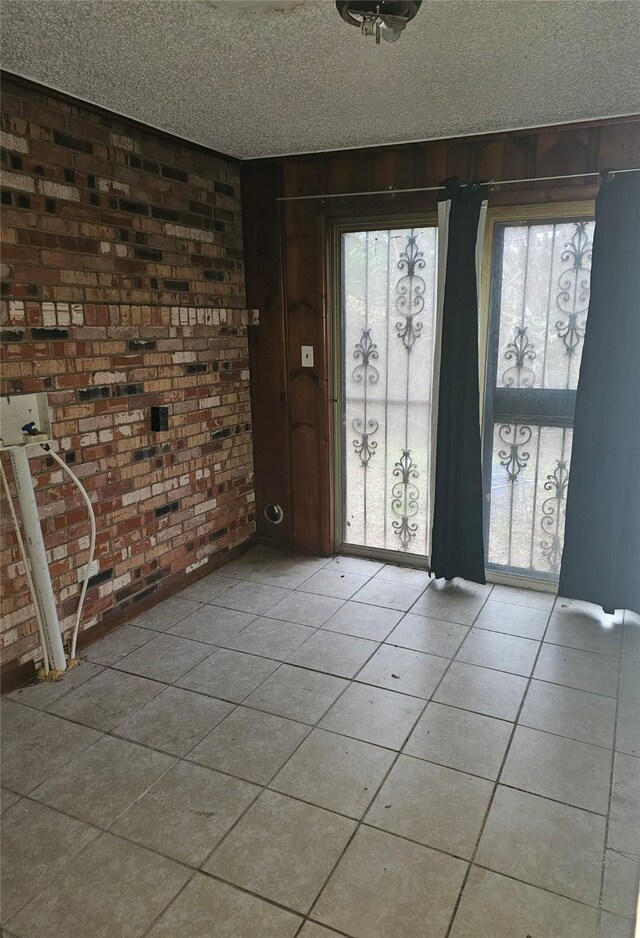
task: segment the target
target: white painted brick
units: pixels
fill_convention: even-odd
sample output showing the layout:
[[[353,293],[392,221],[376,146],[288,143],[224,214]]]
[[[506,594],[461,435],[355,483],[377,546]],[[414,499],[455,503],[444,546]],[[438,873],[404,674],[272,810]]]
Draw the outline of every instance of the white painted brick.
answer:
[[[13,300],[9,302],[9,319],[12,324],[21,323],[24,321],[25,315],[25,308],[24,301],[20,300]]]
[[[32,177],[21,174],[3,171],[1,178],[3,185],[8,188],[28,192],[35,192],[35,183]]]
[[[0,131],[0,146],[8,150],[27,154],[29,150],[28,142],[26,139],[4,131]]]
[[[42,179],[38,179],[38,189],[40,193],[49,197],[78,202],[80,201],[80,192],[78,187],[66,185],[48,180]]]
[[[139,146],[136,141],[123,135],[111,132],[109,135],[110,141],[112,145],[128,151],[129,152],[139,152]]]

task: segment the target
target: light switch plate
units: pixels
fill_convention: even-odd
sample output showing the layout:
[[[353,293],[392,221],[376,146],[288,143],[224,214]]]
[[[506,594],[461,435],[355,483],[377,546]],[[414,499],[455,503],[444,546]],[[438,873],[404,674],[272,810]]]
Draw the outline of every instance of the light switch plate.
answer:
[[[314,350],[313,346],[304,346],[304,344],[301,348],[301,361],[302,367],[314,367]]]

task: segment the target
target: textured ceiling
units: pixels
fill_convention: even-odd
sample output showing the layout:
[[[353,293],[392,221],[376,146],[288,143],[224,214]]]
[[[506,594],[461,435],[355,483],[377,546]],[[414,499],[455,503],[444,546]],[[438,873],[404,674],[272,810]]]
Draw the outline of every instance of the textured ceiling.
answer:
[[[4,68],[196,142],[242,158],[411,141],[634,113],[640,111],[640,4],[634,0],[559,0],[555,2],[424,0],[420,12],[397,43],[376,45],[340,20],[332,0],[289,0],[258,2],[191,0],[3,0],[2,61]]]

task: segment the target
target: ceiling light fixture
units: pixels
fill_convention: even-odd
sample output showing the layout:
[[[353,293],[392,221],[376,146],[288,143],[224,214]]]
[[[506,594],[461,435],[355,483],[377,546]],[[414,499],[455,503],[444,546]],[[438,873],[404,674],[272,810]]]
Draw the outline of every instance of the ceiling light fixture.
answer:
[[[416,15],[423,0],[336,0],[336,7],[341,16],[348,24],[358,27],[365,36],[375,36],[376,44],[380,43],[381,38],[389,42],[393,42],[397,40],[406,26]]]

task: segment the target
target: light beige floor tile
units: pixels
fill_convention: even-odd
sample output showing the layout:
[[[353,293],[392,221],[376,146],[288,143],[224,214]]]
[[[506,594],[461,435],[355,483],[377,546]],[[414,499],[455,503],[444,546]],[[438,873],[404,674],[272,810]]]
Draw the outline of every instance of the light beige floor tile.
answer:
[[[435,701],[441,703],[512,721],[516,718],[519,707],[527,685],[527,680],[523,677],[455,661],[451,665],[434,696]]]
[[[530,684],[520,716],[519,721],[523,725],[600,746],[611,748],[613,744],[616,708],[614,699],[579,690],[534,680]]]
[[[269,714],[243,707],[239,707],[189,753],[189,759],[222,771],[263,785],[267,783],[302,741],[309,731],[309,726]]]
[[[385,567],[383,563],[362,558],[345,556],[338,556],[325,565],[324,569],[333,571],[337,570],[343,573],[347,573],[370,577],[381,571]]]
[[[335,632],[351,635],[376,641],[382,641],[390,634],[403,615],[402,611],[379,607],[357,602],[346,602],[324,623],[323,628]]]
[[[464,625],[471,625],[480,611],[492,587],[459,580],[446,584],[440,580],[433,582],[429,588],[420,598],[412,608],[410,612],[433,618],[455,622]]]
[[[219,595],[212,601],[214,605],[246,612],[252,612],[258,615],[262,615],[290,594],[289,590],[274,586],[243,581],[235,584],[232,588]]]
[[[453,623],[407,613],[386,640],[386,643],[412,649],[426,653],[449,658],[453,658],[460,646],[469,631],[467,627]]]
[[[154,926],[148,934],[148,938],[236,938],[293,938],[300,924],[301,918],[225,884],[199,873],[186,887]]]
[[[638,892],[640,868],[637,857],[612,850],[605,850],[605,867],[602,902],[602,907],[624,917],[631,918],[635,915],[638,902]]]
[[[156,637],[152,641],[117,662],[117,669],[159,681],[170,683],[175,681],[202,661],[212,653],[212,647],[204,643],[191,641],[172,634],[165,633]]]
[[[218,573],[214,573],[200,579],[186,588],[179,594],[179,598],[184,598],[202,603],[209,603],[221,596],[235,585],[235,580]]]
[[[457,859],[371,828],[361,827],[337,867],[313,911],[313,917],[356,938],[425,938],[427,926],[429,938],[444,938],[466,870],[466,864]]]
[[[104,666],[110,666],[153,639],[154,635],[152,630],[138,627],[132,624],[128,624],[110,633],[100,640],[83,649],[83,653],[88,660]],[[81,671],[79,667],[74,671]]]
[[[318,721],[348,684],[345,680],[329,675],[287,665],[282,665],[244,701],[246,705],[287,718],[313,724]]]
[[[129,740],[178,756],[183,756],[233,710],[233,705],[227,702],[194,693],[175,687],[168,687],[150,702],[117,725],[112,732]]]
[[[552,644],[542,643],[542,645],[533,676],[538,679],[612,697],[616,696],[619,663],[617,659],[606,656],[597,656],[593,653]]]
[[[487,811],[494,786],[492,782],[439,765],[401,755],[386,780],[365,818],[366,823],[464,858],[471,857]]]
[[[336,932],[316,923],[309,921],[306,922],[301,931],[299,938],[336,938]]]
[[[322,629],[313,634],[306,642],[295,649],[286,659],[289,663],[347,678],[353,678],[373,654],[379,645],[375,642]]]
[[[527,677],[531,674],[539,647],[539,642],[511,635],[474,628],[469,633],[457,654],[455,659],[484,667],[521,675]]]
[[[263,565],[256,569],[252,569],[246,572],[246,579],[252,582],[288,589],[294,589],[298,588],[323,567],[315,565],[310,566],[302,563],[289,560],[274,561]]]
[[[471,871],[456,915],[451,933],[451,938],[517,938],[528,936],[539,938],[597,938],[598,910],[577,902],[507,878],[492,872],[474,867]]]
[[[96,829],[35,802],[25,799],[14,805],[2,818],[2,853],[0,867],[2,907],[2,921],[5,922],[31,899],[78,853],[99,833]]]
[[[432,702],[428,706],[408,741],[404,752],[410,755],[476,775],[491,779],[497,778],[513,727],[511,723],[467,711],[445,706]]]
[[[597,907],[599,897],[606,818],[526,793],[499,786],[480,840],[475,862],[503,874]]]
[[[621,753],[615,753],[613,780],[611,796],[610,821],[608,840],[608,848],[640,856],[640,759]]]
[[[475,627],[495,632],[504,633],[535,640],[541,640],[544,634],[549,617],[550,609],[505,602],[495,600],[495,590],[500,588],[496,586],[491,594],[491,598],[485,603],[474,624]]]
[[[622,651],[622,656],[626,659],[630,659],[640,660],[640,619],[636,619],[636,621],[632,621],[631,614],[624,614],[629,617],[625,619],[623,628]]]
[[[103,834],[80,854],[30,903],[12,921],[10,926],[22,938],[73,938],[139,938],[182,887],[192,873],[189,869],[109,834]]]
[[[325,567],[305,581],[298,589],[301,592],[319,594],[345,600],[351,598],[367,581],[369,577]]]
[[[375,575],[377,579],[417,586],[427,587],[433,578],[425,569],[398,566],[393,564],[386,564]]]
[[[268,610],[268,617],[317,628],[323,625],[343,604],[343,600],[315,594],[302,594],[296,591],[291,593]]]
[[[261,617],[257,619],[243,630],[232,637],[226,642],[226,646],[235,650],[271,658],[282,661],[295,649],[309,639],[315,633],[313,628],[279,620]]]
[[[0,698],[0,724],[3,734],[11,734],[16,731],[19,727],[40,722],[41,716],[37,710],[14,701],[7,696],[4,696]]]
[[[100,734],[93,729],[75,724],[43,712],[19,707],[28,714],[28,718],[16,723],[14,714],[13,727],[3,721],[1,739],[2,750],[1,769],[3,786],[22,794],[29,793],[58,769],[100,738]],[[3,706],[3,715],[8,712]]]
[[[623,659],[620,668],[620,674],[619,697],[624,700],[637,703],[640,703],[640,663],[633,659]]]
[[[598,932],[598,938],[634,938],[635,930],[634,925],[634,921],[603,910],[601,916],[600,929]]]
[[[567,613],[582,613],[595,617],[604,615],[603,610],[594,604],[583,600],[573,599],[557,596],[554,606],[554,612]]]
[[[20,800],[21,796],[12,792],[7,789],[0,789],[0,812],[3,813]]]
[[[55,701],[92,678],[101,673],[102,669],[100,665],[83,660],[80,665],[66,672],[59,680],[34,683],[14,691],[5,698],[38,709],[48,709]],[[151,636],[148,631],[139,630],[148,640]]]
[[[360,739],[364,741],[399,750],[423,709],[424,701],[420,699],[362,684],[352,684],[322,720],[320,724],[322,728]]]
[[[423,584],[417,583],[383,580],[376,576],[367,582],[353,597],[355,601],[368,604],[390,608],[407,612],[426,588]]]
[[[90,748],[81,753],[60,769],[34,791],[32,797],[90,823],[106,828],[137,798],[175,763],[173,758],[125,741],[105,736]]]
[[[358,675],[358,681],[371,684],[410,695],[427,699],[431,696],[442,676],[449,665],[449,659],[433,656],[409,649],[383,644]]]
[[[491,595],[491,602],[499,602],[550,611],[553,607],[555,600],[555,594],[539,591],[498,584],[494,586]]]
[[[629,755],[640,756],[640,705],[626,701],[620,700],[618,704],[616,739],[616,749]]]
[[[616,656],[620,655],[622,636],[622,624],[611,624],[610,617],[601,616],[597,618],[579,612],[560,613],[554,612],[551,616],[545,638],[546,642],[567,646],[591,652]]]
[[[161,778],[116,821],[110,830],[146,847],[186,864],[197,866],[203,862],[219,840],[230,828],[259,793],[260,787],[182,760]]]
[[[206,863],[204,869],[226,880],[295,910],[306,912],[310,907],[354,830],[355,822],[318,808],[269,791],[264,791]]]
[[[247,613],[206,604],[201,606],[198,610],[180,621],[170,629],[170,633],[189,639],[211,645],[224,645],[239,632],[256,619],[255,613]]]
[[[178,686],[238,703],[267,678],[279,666],[276,661],[224,649],[215,652],[176,682]]]
[[[103,731],[108,731],[130,714],[146,704],[163,690],[165,685],[139,676],[115,670],[107,669],[94,678],[53,703],[50,709],[52,713]]]
[[[360,818],[372,799],[378,787],[392,763],[394,756],[391,751],[340,735],[315,728],[271,783],[270,787],[278,791],[355,818]]]
[[[502,783],[568,804],[603,814],[607,814],[611,768],[611,752],[606,749],[518,725],[511,744],[501,779]]]
[[[181,595],[169,598],[155,605],[132,620],[134,626],[162,632],[167,630],[179,621],[198,609],[201,604]]]

